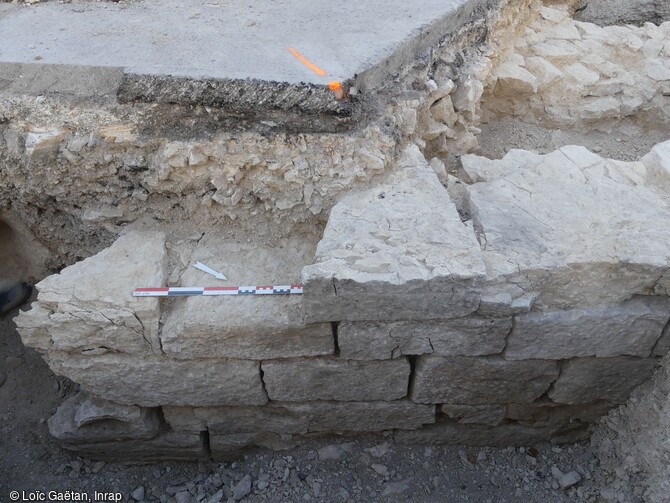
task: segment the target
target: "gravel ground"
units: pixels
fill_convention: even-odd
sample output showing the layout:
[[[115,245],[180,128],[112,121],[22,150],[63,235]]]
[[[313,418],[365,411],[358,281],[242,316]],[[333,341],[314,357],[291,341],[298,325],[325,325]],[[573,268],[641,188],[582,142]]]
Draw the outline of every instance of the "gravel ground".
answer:
[[[541,502],[602,501],[600,480],[606,480],[606,474],[600,473],[598,460],[588,445],[555,446],[537,445],[524,448],[476,448],[464,446],[411,446],[398,444],[388,437],[314,439],[308,444],[286,451],[251,450],[238,460],[226,463],[159,463],[140,465],[94,462],[62,450],[49,436],[46,421],[63,399],[76,391],[76,385],[53,375],[37,353],[23,347],[11,319],[17,312],[0,319],[0,453],[0,502],[10,502],[10,491],[23,491],[26,498],[39,492],[64,491],[86,492],[94,502],[94,493],[119,493],[120,501],[141,501],[169,503],[185,503],[317,501],[322,502]],[[605,489],[603,495],[610,501],[635,501],[625,493],[610,494]]]

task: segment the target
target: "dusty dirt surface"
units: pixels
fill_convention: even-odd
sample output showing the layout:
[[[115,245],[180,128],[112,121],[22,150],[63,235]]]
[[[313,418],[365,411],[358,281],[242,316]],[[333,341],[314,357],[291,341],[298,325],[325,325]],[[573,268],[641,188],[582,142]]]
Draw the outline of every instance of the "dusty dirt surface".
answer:
[[[26,498],[38,491],[65,491],[86,492],[94,502],[94,493],[120,493],[121,501],[141,501],[171,503],[267,502],[290,501],[361,502],[536,502],[601,501],[599,480],[603,479],[598,460],[587,445],[553,446],[547,444],[515,448],[479,448],[463,446],[406,446],[383,436],[353,439],[343,438],[314,439],[309,444],[285,451],[252,450],[233,463],[157,463],[142,465],[94,462],[62,450],[49,436],[46,421],[63,399],[76,391],[76,386],[52,373],[37,353],[23,346],[11,320],[17,314],[16,310],[0,319],[0,484],[0,503],[11,502],[10,491],[23,491]],[[569,476],[561,477],[556,468],[582,480],[562,490],[559,483],[570,483]],[[619,501],[635,501],[634,497],[621,493]]]
[[[503,118],[480,126],[482,133],[478,136],[479,146],[474,153],[494,159],[501,159],[510,149],[523,149],[545,154],[567,145],[580,145],[604,157],[628,162],[637,161],[651,150],[655,145],[668,139],[668,131],[649,131],[643,132],[639,129],[630,127],[630,131],[618,131],[612,132],[569,130],[550,128],[545,128],[539,125],[522,122],[514,118]]]

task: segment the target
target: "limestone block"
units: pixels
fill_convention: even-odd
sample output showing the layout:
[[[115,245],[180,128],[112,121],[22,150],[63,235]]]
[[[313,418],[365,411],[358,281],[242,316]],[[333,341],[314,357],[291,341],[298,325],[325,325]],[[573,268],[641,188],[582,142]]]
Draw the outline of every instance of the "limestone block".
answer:
[[[580,358],[568,361],[562,363],[560,376],[554,384],[548,395],[552,401],[564,404],[576,404],[593,402],[599,400],[604,400],[618,404],[625,402],[632,390],[650,377],[655,369],[656,359],[647,359],[627,357],[617,357],[615,358]]]
[[[295,414],[301,415],[309,419],[308,432],[331,432],[335,431],[352,432],[376,432],[394,429],[415,429],[435,422],[435,407],[417,404],[405,399],[405,400],[369,402],[312,402],[300,404],[286,404],[287,408]]]
[[[543,35],[549,39],[570,40],[580,40],[581,38],[580,32],[571,20],[566,20],[566,21],[553,25],[543,25],[542,27]]]
[[[555,62],[565,60],[577,60],[580,56],[580,52],[577,46],[569,41],[565,40],[552,40],[539,44],[533,45],[531,49],[534,54],[545,59]]]
[[[175,307],[168,315],[161,333],[162,348],[167,355],[180,359],[223,357],[261,360],[265,359],[304,356],[329,355],[334,353],[334,341],[331,323],[305,325],[301,295],[250,295],[230,297],[188,297],[177,299]],[[256,285],[261,279],[271,285],[285,285],[298,282],[303,265],[311,260],[314,250],[311,244],[302,240],[287,240],[271,247],[245,242],[236,242],[219,236],[202,238],[190,257],[190,262],[199,261],[225,273],[231,285]],[[178,281],[184,286],[202,285],[208,275],[189,266]]]
[[[133,231],[119,238],[113,245],[94,256],[63,269],[60,273],[48,277],[36,285],[38,292],[38,302],[33,304],[33,310],[19,315],[16,321],[18,329],[26,343],[36,348],[83,353],[112,351],[140,355],[148,355],[161,352],[158,337],[160,311],[157,298],[133,298],[132,291],[136,288],[164,285],[166,264],[165,235],[160,232],[141,232]]]
[[[555,6],[557,7],[551,6],[553,7],[544,6],[540,7],[538,11],[541,17],[546,20],[556,24],[562,23],[565,19],[569,17],[569,13],[567,9],[563,8],[559,5]]]
[[[670,320],[664,328],[663,332],[660,338],[657,343],[654,347],[652,351],[652,356],[661,357],[666,355],[670,350]]]
[[[207,359],[194,361],[178,360],[157,356],[140,358],[116,353],[109,353],[97,356],[50,352],[44,357],[54,372],[81,384],[83,388],[105,399],[125,404],[132,404],[151,407],[167,404],[201,406],[224,405],[261,405],[267,402],[267,398],[262,386],[258,362],[231,359],[227,360]]]
[[[311,359],[264,361],[261,367],[266,390],[271,400],[297,401],[328,400],[349,401],[389,401],[406,397],[410,366],[405,358],[383,361],[362,362],[331,358],[313,358]]]
[[[480,305],[477,313],[483,316],[490,317],[501,317],[529,312],[533,306],[537,295],[533,293],[527,294],[521,289],[508,288],[509,291],[505,291],[496,287],[492,288],[483,288]]]
[[[59,129],[52,130],[44,129],[36,129],[25,134],[25,150],[28,157],[35,157],[44,156],[58,152],[60,146],[69,130]]]
[[[645,165],[649,182],[662,189],[670,196],[670,140],[657,145],[646,155],[640,161]]]
[[[555,82],[560,81],[563,77],[563,72],[550,62],[540,57],[530,57],[526,59],[526,68],[536,77],[538,90],[542,91]]]
[[[582,147],[567,146],[544,156],[512,149],[500,162],[468,155],[462,158],[464,175],[476,182],[468,187],[470,211],[482,245],[488,278],[486,290],[498,294],[509,293],[514,299],[524,295],[536,295],[534,309],[561,309],[618,304],[636,294],[649,294],[667,269],[670,258],[670,200],[649,176],[645,164],[638,162],[626,163],[604,159]]]
[[[253,406],[241,407],[237,406],[219,407],[185,407],[163,406],[162,409],[166,423],[175,431],[185,431],[198,432],[208,430],[215,430],[221,434],[234,434],[264,432],[287,434],[307,433],[309,424],[309,417],[303,415],[292,409],[290,403],[270,402],[263,406]]]
[[[444,188],[417,148],[413,145],[404,152],[395,171],[384,183],[361,193],[347,195],[333,208],[322,240],[317,247],[315,263],[302,270],[306,322],[354,320],[432,319],[464,316],[474,311],[479,303],[477,288],[485,272],[479,247],[471,228],[462,223],[455,207]]]
[[[181,432],[166,432],[154,438],[145,440],[125,440],[82,444],[78,443],[74,444],[66,443],[62,444],[63,448],[74,451],[83,456],[95,460],[148,463],[146,462],[180,461],[204,461],[209,458],[206,444],[204,439],[200,434]]]
[[[576,423],[595,423],[615,405],[606,401],[601,401],[587,404],[569,405],[560,405],[545,401],[546,402],[527,404],[508,404],[506,418],[517,421],[522,425],[534,427],[542,427],[554,425],[566,425]]]
[[[86,395],[85,393],[80,393],[65,400],[58,408],[55,414],[48,420],[49,430],[52,436],[61,441],[72,443],[86,443],[112,441],[130,439],[147,439],[155,437],[159,434],[161,425],[158,409],[151,409],[129,405],[122,405]]]
[[[533,74],[521,66],[509,62],[505,62],[496,71],[498,85],[500,86],[500,92],[505,95],[509,95],[516,96],[526,94],[534,94],[537,90],[537,79]]]
[[[476,317],[468,317],[441,321],[414,322],[410,321],[396,322],[343,322],[338,325],[338,343],[341,357],[358,360],[378,360],[392,358],[402,355],[410,355],[433,354],[441,356],[474,356],[501,353],[505,345],[505,339],[512,327],[511,318],[496,319]]]
[[[41,306],[39,302],[32,302],[30,310],[20,312],[14,320],[24,345],[43,351],[49,350],[52,346],[53,342],[49,334],[51,310]]]
[[[469,405],[447,404],[441,404],[440,411],[452,419],[456,420],[460,423],[465,424],[476,424],[492,426],[496,426],[503,422],[506,416],[506,407],[503,405]]]
[[[585,436],[584,427],[560,429],[555,427],[534,428],[512,423],[499,425],[492,427],[483,425],[463,424],[448,420],[443,420],[433,425],[429,425],[419,430],[396,432],[395,438],[399,443],[414,444],[453,444],[479,446],[527,446],[542,442],[546,442],[559,435],[562,443],[583,440]]]
[[[532,402],[548,390],[550,385],[558,375],[558,366],[556,362],[543,360],[507,361],[499,357],[440,357],[429,355],[419,357],[416,364],[415,375],[410,395],[411,400],[420,403],[438,403],[480,405]]]
[[[571,109],[583,119],[595,119],[618,118],[621,116],[621,103],[616,97],[596,97],[574,105]]]
[[[670,318],[670,297],[646,297],[640,296],[617,306],[546,312],[534,312],[517,316],[505,350],[505,358],[513,360],[537,359],[565,359],[588,356],[607,357],[626,355],[648,357]]]
[[[577,85],[584,86],[588,86],[597,83],[600,79],[600,75],[580,63],[574,63],[564,67],[564,71]]]
[[[272,402],[260,407],[203,407],[199,408],[179,407],[162,407],[166,422],[175,431],[212,431],[222,435],[264,432],[280,434],[303,434],[317,432],[347,431],[352,432],[371,432],[395,429],[413,429],[435,421],[435,406],[415,404],[407,399],[388,402],[343,402],[319,401],[303,403],[279,402]]]

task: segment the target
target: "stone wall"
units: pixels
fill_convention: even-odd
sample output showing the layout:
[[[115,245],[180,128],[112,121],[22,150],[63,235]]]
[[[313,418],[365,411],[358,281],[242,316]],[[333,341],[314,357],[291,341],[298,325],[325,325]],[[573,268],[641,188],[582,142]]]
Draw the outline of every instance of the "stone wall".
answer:
[[[472,16],[377,93],[340,102],[321,91],[317,109],[304,114],[263,109],[241,117],[197,100],[208,83],[179,82],[185,103],[165,101],[166,82],[156,84],[157,103],[118,101],[113,95],[79,96],[70,89],[51,94],[24,68],[8,68],[11,92],[0,95],[0,206],[23,222],[67,267],[37,284],[38,300],[15,320],[25,344],[41,352],[53,371],[81,385],[81,393],[67,400],[49,422],[51,431],[66,447],[89,456],[124,460],[227,458],[247,446],[287,447],[318,434],[386,434],[408,442],[522,445],[537,441],[567,442],[586,438],[599,418],[647,380],[670,347],[670,142],[661,143],[636,163],[608,160],[580,146],[565,146],[546,155],[515,149],[497,161],[470,154],[477,146],[480,122],[510,116],[555,127],[641,130],[667,128],[667,26],[604,27],[573,21],[568,8],[523,0]],[[304,296],[133,298],[135,287],[198,286],[214,281],[190,266],[198,260],[224,272],[232,285],[303,283]]]
[[[565,147],[546,156],[515,150],[498,162],[475,156],[463,157],[462,175],[468,182],[458,208],[416,146],[407,148],[384,183],[345,196],[335,205],[318,247],[291,238],[272,248],[206,236],[191,247],[186,262],[205,261],[224,269],[233,284],[244,284],[261,277],[277,284],[302,276],[304,296],[187,297],[163,299],[131,297],[133,288],[168,284],[192,286],[205,280],[194,268],[171,268],[164,232],[128,232],[109,248],[38,283],[38,302],[15,320],[25,344],[40,350],[53,370],[80,384],[83,392],[64,403],[50,420],[51,431],[67,447],[93,457],[152,459],[226,458],[251,445],[283,449],[313,435],[386,433],[408,442],[514,445],[549,440],[559,443],[586,438],[592,425],[609,409],[626,401],[632,389],[648,379],[670,346],[670,251],[670,143],[661,144],[637,163],[606,160],[581,147]]]
[[[594,24],[574,20],[566,6],[539,7],[537,19],[524,28],[514,45],[514,50],[508,55],[497,60],[485,86],[487,90],[483,97],[484,119],[489,120],[497,117],[512,116],[549,127],[595,129],[610,132],[617,129],[646,130],[666,130],[670,124],[670,109],[668,105],[670,74],[670,48],[667,43],[670,32],[670,22],[659,24],[646,23],[642,26],[598,26]]]

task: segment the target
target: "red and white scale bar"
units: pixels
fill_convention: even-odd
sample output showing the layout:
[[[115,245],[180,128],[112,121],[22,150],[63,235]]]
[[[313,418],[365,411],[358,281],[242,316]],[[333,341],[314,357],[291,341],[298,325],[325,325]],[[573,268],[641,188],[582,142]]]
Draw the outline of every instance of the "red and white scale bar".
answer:
[[[293,284],[289,285],[253,286],[200,287],[170,287],[148,288],[136,288],[133,292],[133,297],[194,296],[202,295],[207,296],[236,295],[278,295],[303,294],[303,289],[302,284]]]

